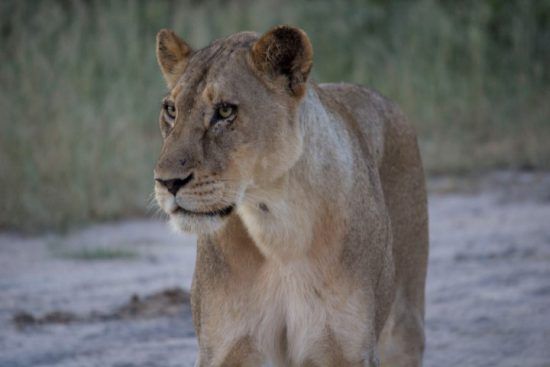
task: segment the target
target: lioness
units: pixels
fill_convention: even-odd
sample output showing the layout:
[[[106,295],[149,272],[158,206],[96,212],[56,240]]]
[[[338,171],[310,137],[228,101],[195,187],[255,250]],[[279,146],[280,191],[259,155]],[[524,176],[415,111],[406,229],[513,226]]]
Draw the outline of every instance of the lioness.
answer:
[[[308,79],[313,57],[312,45],[303,30],[279,25],[261,36],[250,32],[236,33],[196,52],[170,30],[161,30],[157,36],[157,59],[170,91],[163,102],[159,121],[164,142],[155,170],[156,199],[177,229],[198,234],[197,257],[192,292],[192,314],[200,347],[196,366],[377,366],[379,359],[387,366],[421,366],[423,347],[424,290],[428,247],[425,183],[415,133],[395,104],[365,87],[346,84],[316,84]]]

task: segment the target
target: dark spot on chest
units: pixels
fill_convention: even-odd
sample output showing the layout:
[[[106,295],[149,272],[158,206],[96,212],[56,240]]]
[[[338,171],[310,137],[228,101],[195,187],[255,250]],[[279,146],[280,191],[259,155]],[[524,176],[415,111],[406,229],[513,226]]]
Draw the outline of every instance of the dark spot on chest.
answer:
[[[265,203],[259,203],[259,208],[264,212],[269,213],[269,209]]]

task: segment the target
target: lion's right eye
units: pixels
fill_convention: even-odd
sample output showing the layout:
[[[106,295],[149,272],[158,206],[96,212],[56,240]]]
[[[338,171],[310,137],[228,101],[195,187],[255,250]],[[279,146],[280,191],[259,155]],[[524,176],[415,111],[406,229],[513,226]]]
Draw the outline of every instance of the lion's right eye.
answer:
[[[176,109],[174,104],[170,101],[164,101],[163,103],[163,107],[166,119],[171,123],[175,120],[176,114]]]

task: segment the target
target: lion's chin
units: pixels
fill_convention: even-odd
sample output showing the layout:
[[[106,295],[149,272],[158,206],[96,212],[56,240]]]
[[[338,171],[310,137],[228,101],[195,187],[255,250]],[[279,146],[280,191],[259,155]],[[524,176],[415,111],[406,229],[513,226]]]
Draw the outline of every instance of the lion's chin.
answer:
[[[170,225],[177,231],[194,234],[206,234],[215,232],[221,228],[226,221],[226,217],[218,216],[196,216],[179,213],[174,213],[170,215]]]

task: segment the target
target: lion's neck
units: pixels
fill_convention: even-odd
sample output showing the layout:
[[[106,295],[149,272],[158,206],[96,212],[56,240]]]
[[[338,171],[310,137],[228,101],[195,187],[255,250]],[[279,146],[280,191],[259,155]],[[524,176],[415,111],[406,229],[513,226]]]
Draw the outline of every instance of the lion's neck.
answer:
[[[312,86],[300,108],[299,117],[304,137],[304,152],[294,167],[276,181],[260,187],[253,187],[246,191],[244,204],[239,207],[238,211],[253,240],[266,258],[273,258],[284,262],[299,259],[307,255],[313,247],[324,241],[330,241],[340,223],[345,212],[347,198],[346,194],[351,186],[351,172],[353,161],[348,134],[334,115],[330,114],[319,98],[318,92]]]

